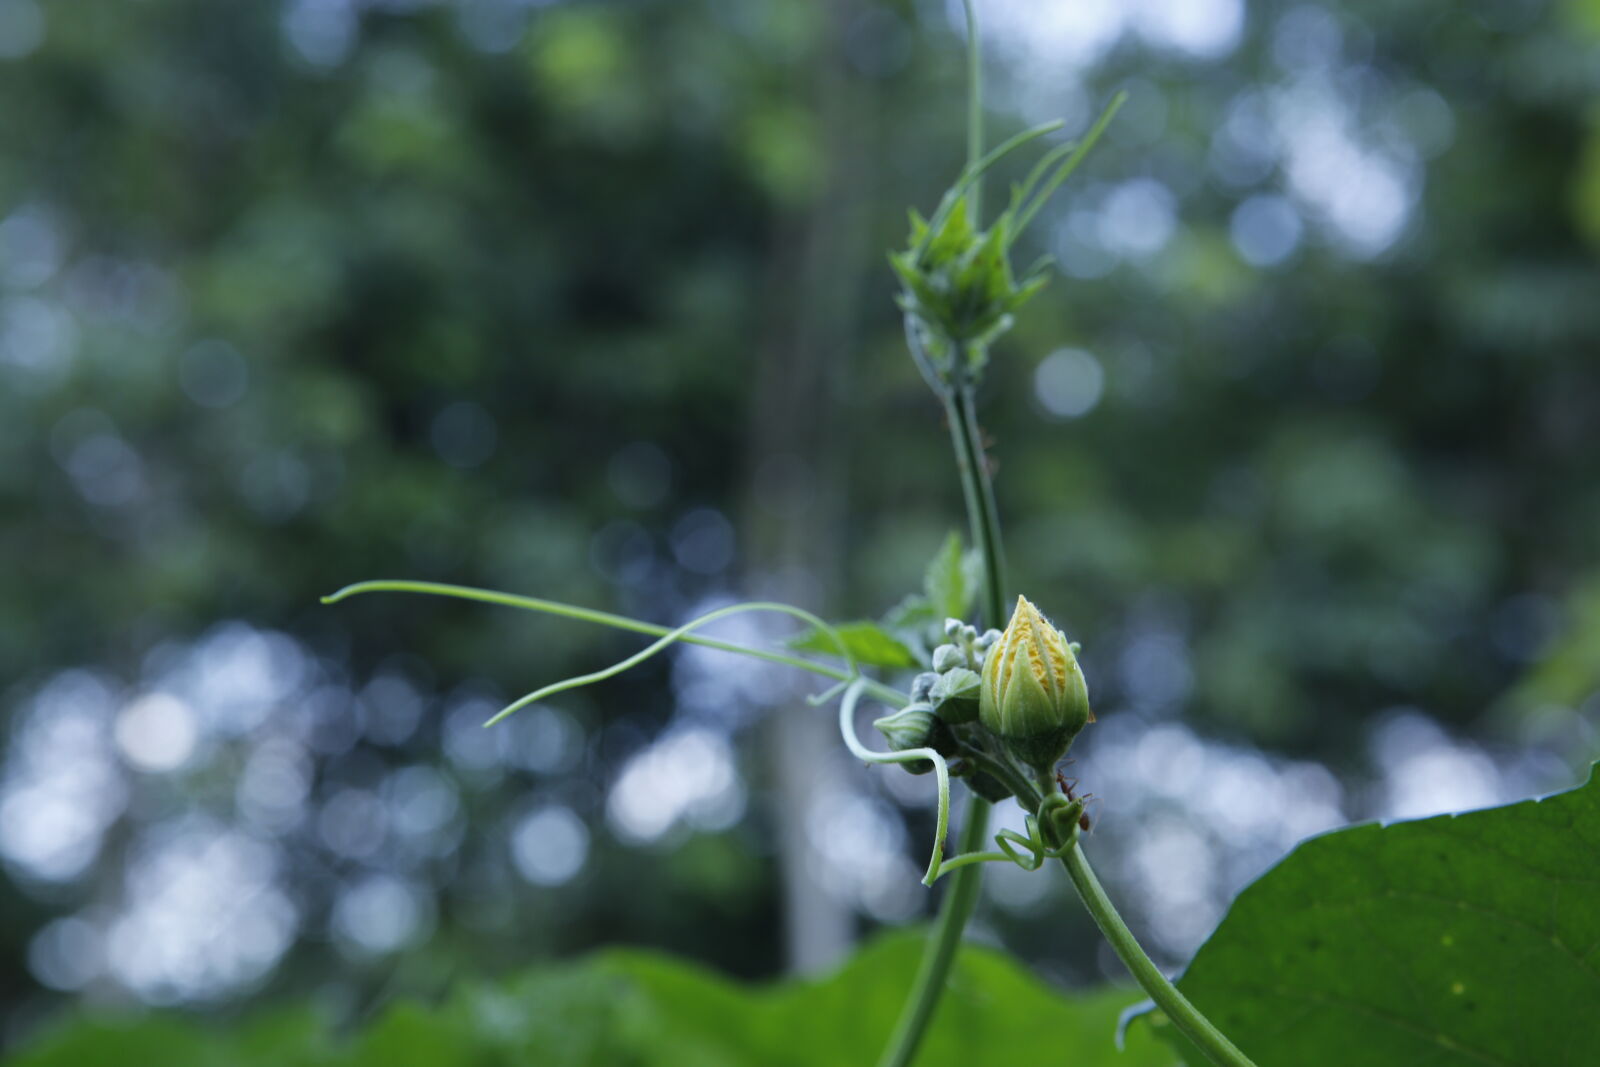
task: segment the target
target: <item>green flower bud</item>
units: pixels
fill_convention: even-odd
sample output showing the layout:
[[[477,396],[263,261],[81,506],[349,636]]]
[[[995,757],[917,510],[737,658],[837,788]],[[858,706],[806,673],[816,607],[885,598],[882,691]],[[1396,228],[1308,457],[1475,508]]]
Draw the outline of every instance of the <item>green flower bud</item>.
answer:
[[[913,703],[926,702],[933,686],[938,680],[940,676],[932,671],[920,673],[914,677],[910,691],[911,698]]]
[[[1083,676],[1070,644],[1027,599],[1019,596],[1014,613],[1005,631],[985,657],[980,694],[980,722],[1004,741],[1014,756],[1043,773],[1048,773],[1065,753],[1076,735],[1093,717]]]
[[[961,648],[954,644],[944,644],[937,647],[932,654],[932,664],[934,672],[943,673],[958,667],[968,667],[968,657]]]
[[[972,722],[978,718],[980,693],[982,682],[979,674],[965,667],[958,667],[938,676],[926,697],[941,719],[953,726]]]
[[[952,739],[946,726],[925,702],[910,705],[891,715],[875,720],[873,725],[883,735],[891,750],[898,751],[920,748],[932,748],[944,754],[953,750]],[[925,774],[933,769],[932,760],[916,760],[901,765],[914,774]]]

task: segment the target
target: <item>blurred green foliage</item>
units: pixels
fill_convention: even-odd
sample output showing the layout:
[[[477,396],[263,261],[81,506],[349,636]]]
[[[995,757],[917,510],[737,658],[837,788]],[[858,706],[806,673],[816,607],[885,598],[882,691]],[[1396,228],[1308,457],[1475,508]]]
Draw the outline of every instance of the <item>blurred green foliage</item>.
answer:
[[[860,1062],[890,1031],[921,952],[917,937],[902,933],[870,946],[829,978],[751,989],[673,959],[647,953],[614,951],[563,967],[539,970],[493,986],[462,988],[436,1004],[403,1003],[390,1006],[359,1033],[339,1040],[309,1011],[288,1012],[211,1032],[149,1017],[125,1022],[82,1020],[64,1026],[9,1062],[15,1067],[112,1067],[130,1062],[199,1067],[427,1064],[431,1067],[514,1065],[649,1067],[761,1065],[765,1067]],[[967,947],[957,962],[949,995],[918,1062],[949,1067],[979,1062],[1052,1062],[1068,1055],[1074,1064],[1156,1067],[1172,1060],[1149,1034],[1136,1031],[1120,1051],[1113,1041],[1119,1013],[1137,998],[1110,990],[1064,1000],[994,950]]]

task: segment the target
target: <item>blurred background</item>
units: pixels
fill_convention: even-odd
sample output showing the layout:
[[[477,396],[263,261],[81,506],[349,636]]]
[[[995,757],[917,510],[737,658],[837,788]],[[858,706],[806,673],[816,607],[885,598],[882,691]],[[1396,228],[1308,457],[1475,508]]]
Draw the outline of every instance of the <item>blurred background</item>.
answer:
[[[71,1000],[228,1011],[253,1001],[314,997],[353,1019],[375,1004],[606,944],[660,946],[751,979],[825,966],[871,930],[924,917],[936,897],[917,884],[932,829],[929,781],[849,763],[804,678],[694,648],[480,730],[501,701],[637,650],[638,638],[486,606],[395,595],[320,607],[316,598],[362,577],[410,577],[496,587],[675,623],[735,598],[777,596],[838,618],[876,616],[910,590],[962,507],[938,408],[904,354],[884,250],[904,242],[906,206],[931,207],[963,156],[960,6],[937,0],[292,0],[222,5],[202,0],[0,0],[0,900],[0,1032],[13,1041]],[[1254,0],[982,0],[995,137],[1055,116],[1080,131],[1118,88],[1130,102],[1018,255],[1054,254],[1060,273],[996,353],[983,398],[1016,585],[1079,641],[1100,721],[1075,747],[1081,787],[1099,796],[1091,854],[1160,960],[1181,965],[1241,887],[1304,836],[1348,822],[1486,805],[1573,785],[1600,747],[1600,2],[1584,0],[1277,3]],[[976,931],[1068,985],[1119,973],[1058,876],[994,867]],[[744,641],[781,640],[784,627],[742,622],[724,631]]]

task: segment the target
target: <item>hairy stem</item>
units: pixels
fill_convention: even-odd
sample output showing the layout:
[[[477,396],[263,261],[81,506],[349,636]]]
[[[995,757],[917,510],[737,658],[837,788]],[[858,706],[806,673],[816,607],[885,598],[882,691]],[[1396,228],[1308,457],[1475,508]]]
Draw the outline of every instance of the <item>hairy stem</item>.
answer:
[[[1255,1067],[1252,1061],[1234,1045],[1170,982],[1144,951],[1107,896],[1079,846],[1075,845],[1060,857],[1081,899],[1103,934],[1146,993],[1177,1027],[1215,1064],[1225,1067]]]

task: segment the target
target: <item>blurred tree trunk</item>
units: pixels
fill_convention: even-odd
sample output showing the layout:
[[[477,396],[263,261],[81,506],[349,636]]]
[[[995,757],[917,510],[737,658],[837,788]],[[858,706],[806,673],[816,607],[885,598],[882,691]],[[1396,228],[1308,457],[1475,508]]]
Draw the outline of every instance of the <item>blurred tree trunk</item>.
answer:
[[[751,414],[746,526],[749,578],[756,595],[794,603],[825,615],[833,613],[843,572],[847,458],[845,403],[853,353],[859,338],[857,310],[868,258],[862,221],[872,183],[866,167],[870,128],[866,94],[845,58],[844,37],[860,9],[859,0],[831,0],[820,7],[806,83],[795,87],[815,119],[813,153],[819,176],[810,198],[778,219],[765,337],[759,348]],[[787,954],[791,969],[812,972],[837,960],[854,942],[853,906],[825,889],[816,872],[817,857],[810,835],[817,803],[842,789],[843,753],[830,715],[803,702],[804,687],[797,685],[772,707],[764,734],[783,882]]]

